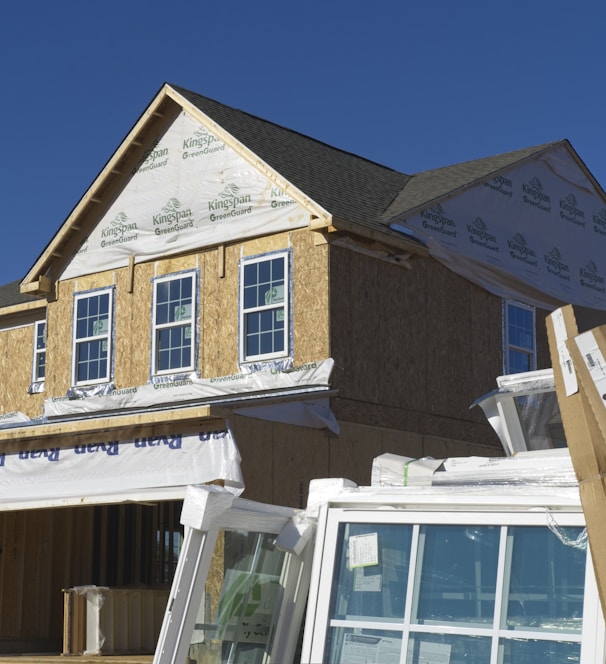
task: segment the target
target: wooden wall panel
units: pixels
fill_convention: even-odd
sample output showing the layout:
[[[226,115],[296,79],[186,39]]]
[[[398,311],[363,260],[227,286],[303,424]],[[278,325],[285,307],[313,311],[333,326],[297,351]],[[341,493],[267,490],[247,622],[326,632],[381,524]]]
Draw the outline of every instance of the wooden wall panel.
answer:
[[[335,363],[335,385],[340,390],[334,408],[340,419],[407,431],[455,441],[468,441],[499,454],[501,450],[498,440],[479,410],[469,410],[473,401],[496,387],[496,377],[502,373],[501,347],[502,343],[501,300],[452,273],[432,259],[415,259],[408,270],[333,246],[330,255],[331,303],[331,348]]]
[[[305,429],[299,427],[238,416],[234,416],[231,421],[232,430],[242,458],[242,467],[245,489],[243,496],[251,500],[300,508],[306,506],[309,483],[311,479],[329,477],[330,467],[330,438],[325,430]]]
[[[10,326],[10,321],[6,321],[6,327],[0,330],[0,383],[0,416],[16,411],[21,412],[32,418],[41,416],[44,394],[28,394],[31,381],[34,344],[34,321],[45,318],[42,310],[38,316],[28,317],[26,321],[22,321],[14,327]]]

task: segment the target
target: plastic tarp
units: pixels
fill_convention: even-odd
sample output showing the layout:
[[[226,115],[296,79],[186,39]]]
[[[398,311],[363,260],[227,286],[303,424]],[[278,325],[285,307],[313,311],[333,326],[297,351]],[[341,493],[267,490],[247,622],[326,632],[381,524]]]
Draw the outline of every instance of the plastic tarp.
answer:
[[[288,371],[265,370],[252,373],[240,373],[222,377],[202,378],[192,377],[179,381],[149,384],[114,390],[110,394],[73,399],[65,397],[51,398],[44,402],[44,416],[49,418],[120,410],[141,409],[164,405],[193,402],[200,403],[206,400],[219,400],[237,397],[242,399],[258,394],[270,392],[274,394],[308,388],[327,388],[334,362],[331,358],[316,362],[312,362]]]
[[[454,272],[501,297],[515,299],[550,310],[564,303],[572,303],[598,309],[606,308],[606,271],[602,258],[606,250],[606,203],[563,145],[537,158],[405,219],[392,220],[391,227],[418,238],[426,243],[432,256]]]
[[[186,434],[176,432],[169,435],[137,438],[129,440],[108,440],[99,433],[99,442],[77,444],[67,447],[50,446],[11,452],[0,452],[0,509],[14,503],[31,503],[37,506],[62,498],[76,498],[84,496],[125,494],[130,491],[206,483],[216,480],[223,480],[226,487],[238,495],[243,489],[239,452],[230,430]]]
[[[184,110],[150,148],[121,193],[100,220],[60,277],[65,279],[126,266],[131,256],[138,263],[235,240],[305,227],[309,221],[309,212],[295,201],[215,135]]]

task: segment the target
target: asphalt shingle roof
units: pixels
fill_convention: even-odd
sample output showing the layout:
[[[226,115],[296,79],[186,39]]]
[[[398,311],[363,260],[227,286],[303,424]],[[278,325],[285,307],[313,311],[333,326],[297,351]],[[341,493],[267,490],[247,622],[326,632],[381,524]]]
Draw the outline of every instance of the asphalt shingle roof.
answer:
[[[380,213],[390,205],[410,178],[405,174],[350,153],[330,146],[317,140],[236,109],[231,108],[207,98],[176,86],[172,87],[285,178],[335,217],[366,225],[376,225],[384,233],[385,227],[380,224]]]

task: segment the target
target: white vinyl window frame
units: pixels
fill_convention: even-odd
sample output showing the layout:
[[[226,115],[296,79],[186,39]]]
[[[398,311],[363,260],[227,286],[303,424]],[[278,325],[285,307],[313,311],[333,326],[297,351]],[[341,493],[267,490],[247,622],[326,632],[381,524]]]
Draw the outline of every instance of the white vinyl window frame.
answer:
[[[107,383],[113,379],[112,372],[114,336],[114,287],[97,289],[74,294],[72,346],[72,385],[77,386],[83,386]]]
[[[505,374],[512,374],[536,370],[537,365],[536,350],[536,314],[535,307],[514,300],[504,299],[503,304],[503,370]]]
[[[46,320],[35,321],[34,328],[33,361],[32,364],[32,382],[36,383],[40,383],[45,380],[46,366]]]
[[[174,273],[153,278],[152,316],[151,321],[151,376],[161,376],[185,373],[194,371],[197,359],[197,328],[196,323],[199,303],[198,288],[198,274],[196,270]]]
[[[185,528],[183,543],[154,657],[154,664],[180,664],[187,659],[191,639],[195,629],[204,629],[205,625],[197,625],[204,596],[206,583],[219,533],[229,531],[253,535],[266,534],[278,538],[284,529],[291,531],[295,510],[243,500],[230,496],[226,490],[213,487],[189,487],[186,494],[181,521]],[[270,649],[263,658],[264,663],[293,664],[300,628],[303,620],[309,583],[313,545],[307,542],[297,553],[285,551],[280,582],[282,590],[276,597],[268,645]],[[220,662],[238,664],[229,652]]]
[[[511,630],[503,625],[504,607],[507,603],[508,567],[511,563],[508,529],[520,526],[538,526],[548,528],[546,513],[477,511],[450,512],[446,515],[440,511],[425,511],[388,509],[384,507],[380,509],[324,508],[316,538],[324,546],[316,548],[301,664],[312,664],[325,661],[330,629],[349,629],[372,637],[373,630],[378,634],[390,633],[395,636],[395,644],[401,639],[399,662],[412,661],[405,657],[411,643],[422,635],[444,635],[468,637],[484,637],[490,641],[491,657],[487,664],[502,664],[502,654],[500,646],[504,639],[533,640],[581,644],[580,664],[592,664],[604,661],[604,623],[589,550],[587,548],[584,578],[583,616],[581,632],[561,632],[530,628]],[[419,567],[423,552],[423,543],[420,534],[422,528],[430,525],[467,527],[480,526],[492,526],[500,529],[498,552],[498,566],[495,590],[495,617],[493,622],[481,627],[438,620],[415,621],[416,604],[423,571],[428,571]],[[339,538],[340,526],[346,524],[379,524],[397,527],[403,525],[412,528],[410,564],[407,577],[403,619],[353,616],[341,620],[331,617],[331,604],[337,580],[338,556],[342,542]],[[555,513],[558,528],[585,526],[582,511]]]
[[[291,266],[291,250],[284,250],[240,259],[239,316],[239,358],[241,364],[268,361],[287,358],[291,355],[291,329],[292,325],[291,294],[292,271]]]

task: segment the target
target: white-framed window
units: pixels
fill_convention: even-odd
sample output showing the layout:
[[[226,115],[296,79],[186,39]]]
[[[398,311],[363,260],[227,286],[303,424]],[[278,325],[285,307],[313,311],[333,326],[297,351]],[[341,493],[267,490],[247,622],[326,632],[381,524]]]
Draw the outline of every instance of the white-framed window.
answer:
[[[195,319],[197,308],[197,272],[186,272],[154,278],[152,324],[152,375],[162,375],[185,372],[194,370],[196,357],[196,332]]]
[[[84,385],[111,381],[111,365],[113,346],[113,288],[108,288],[74,294],[74,301],[72,371],[72,380],[74,385]]]
[[[504,299],[503,303],[504,373],[511,374],[536,370],[536,320],[534,307],[518,302]]]
[[[313,548],[311,544],[297,544],[298,553],[276,545],[284,529],[290,534],[284,539],[293,545],[296,541],[290,528],[296,510],[236,499],[227,510],[224,496],[213,490],[206,500],[200,494],[207,489],[193,489],[189,495],[194,499],[189,507],[186,494],[181,521],[185,527],[183,546],[179,558],[164,620],[156,648],[155,660],[160,664],[179,662],[215,662],[223,664],[266,663],[286,664],[298,661],[295,656],[305,609]],[[212,599],[210,595],[215,593],[219,584],[221,589],[218,598]],[[205,586],[210,571],[212,583]]]
[[[244,363],[288,357],[290,352],[289,344],[290,322],[290,251],[281,251],[242,259],[240,265],[240,361]]]
[[[306,628],[314,633],[310,653],[305,646],[302,662],[323,662],[327,664],[348,664],[353,661],[436,662],[453,662],[514,664],[518,662],[595,662],[595,643],[603,643],[604,629],[592,566],[582,542],[584,527],[582,513],[557,514],[558,528],[549,528],[544,514],[449,513],[447,519],[440,513],[357,511],[334,509],[328,514],[324,552],[316,606],[311,607]],[[308,625],[312,613],[314,625]]]
[[[45,380],[46,360],[46,320],[41,320],[35,322],[34,329],[33,367],[32,370],[32,381],[35,383],[39,383]]]

